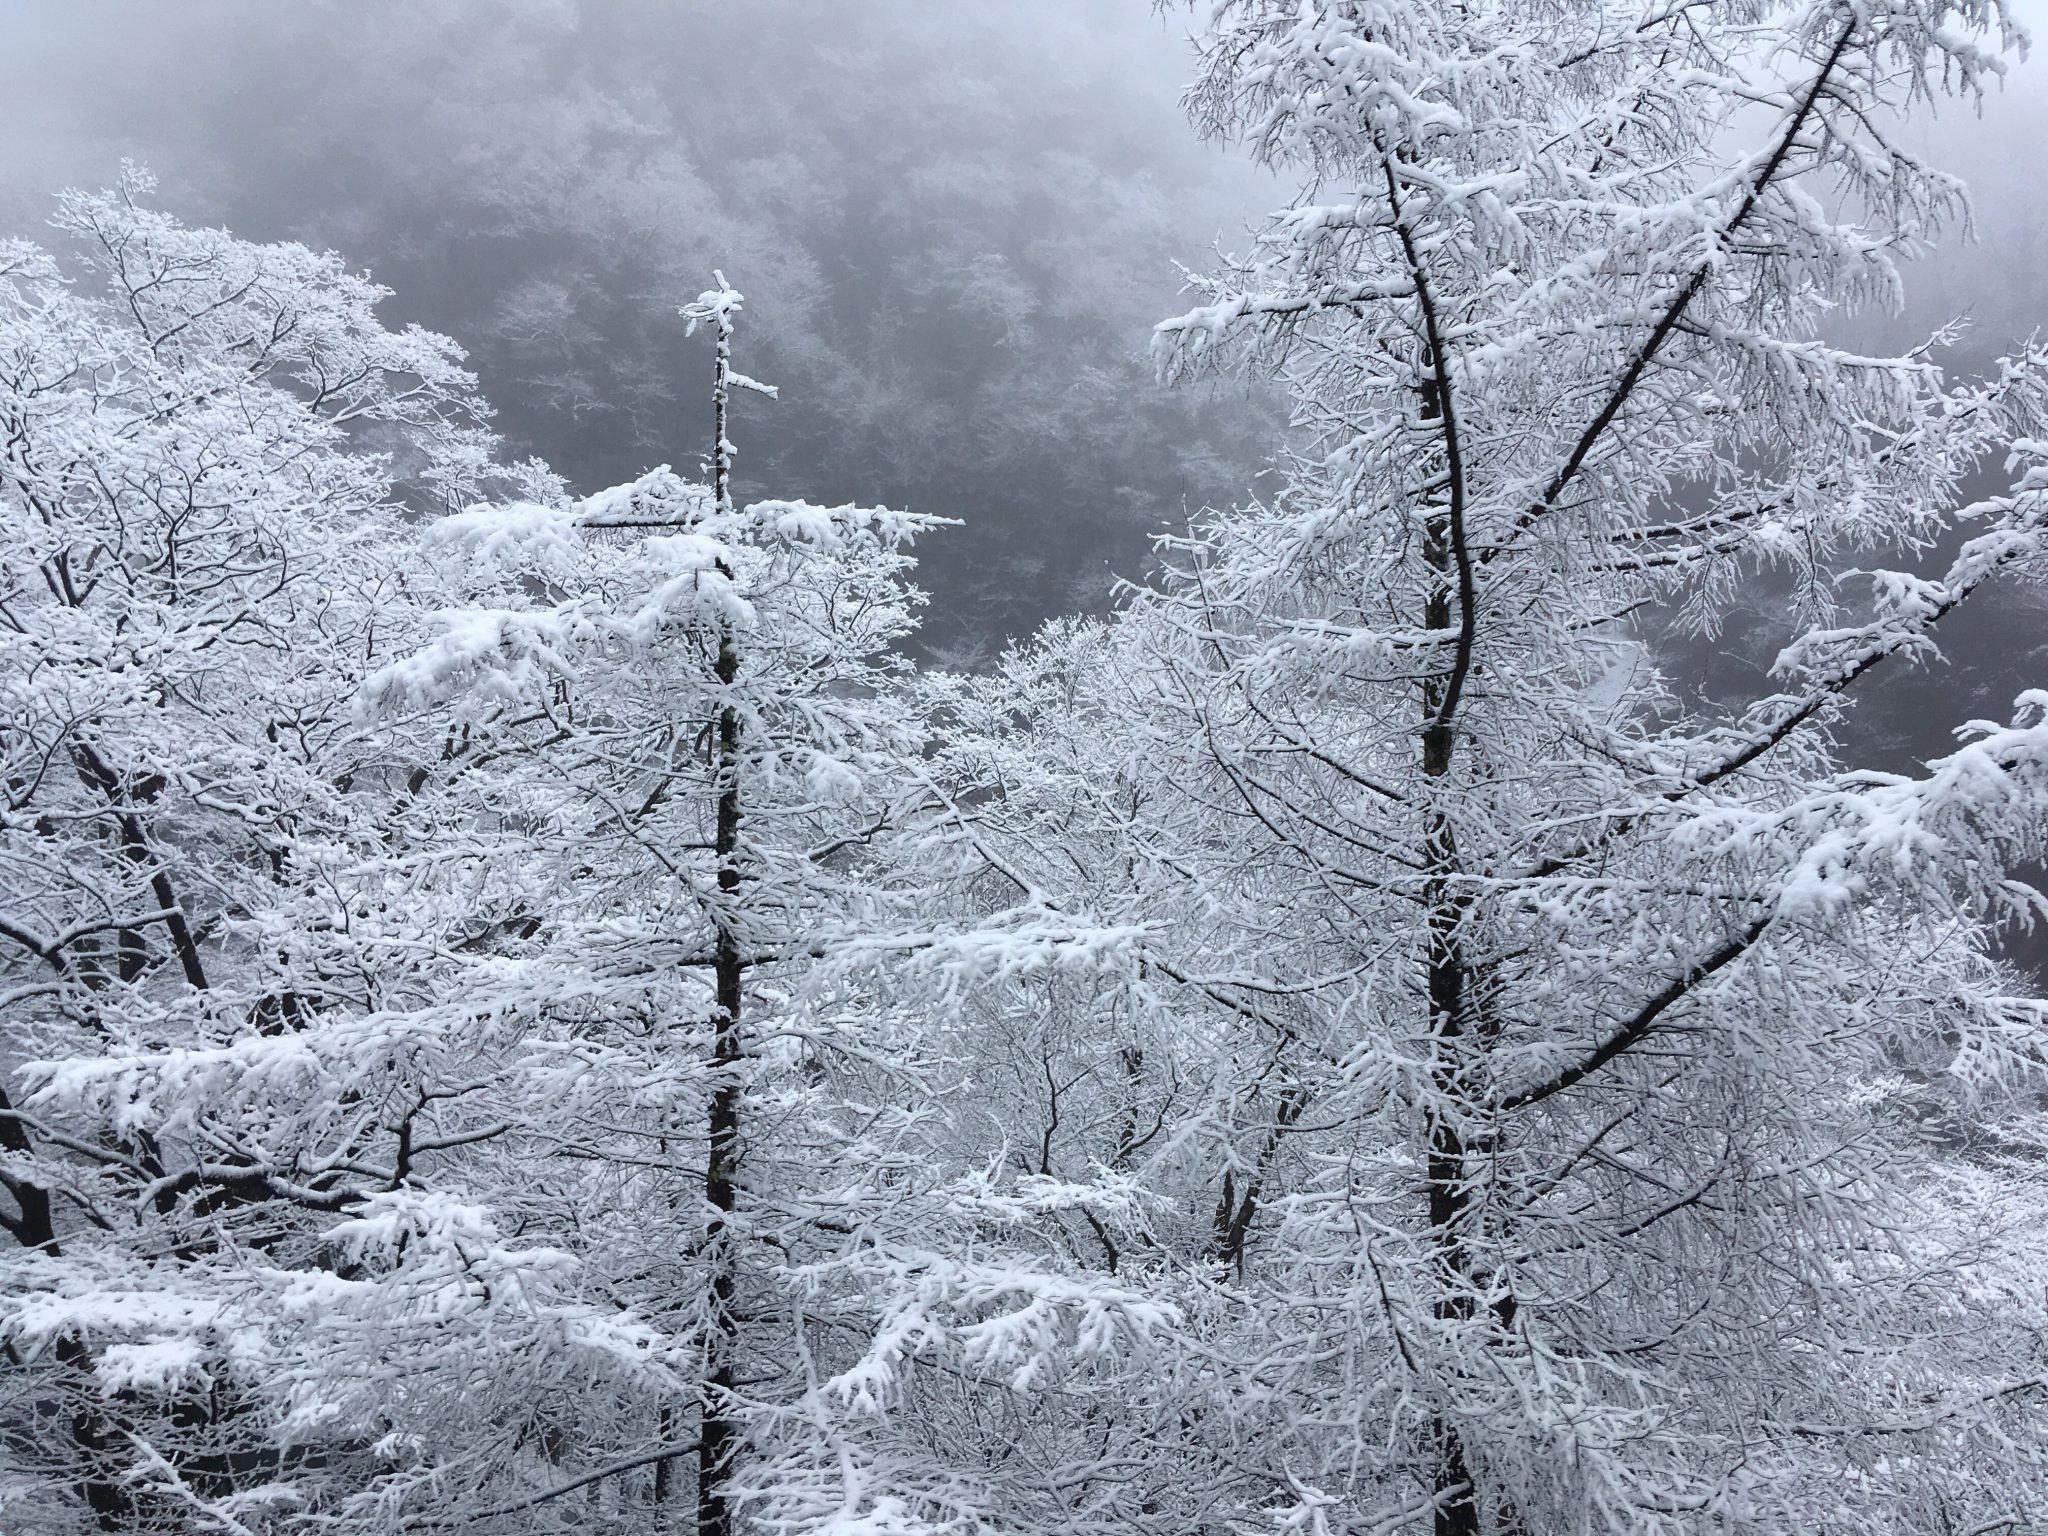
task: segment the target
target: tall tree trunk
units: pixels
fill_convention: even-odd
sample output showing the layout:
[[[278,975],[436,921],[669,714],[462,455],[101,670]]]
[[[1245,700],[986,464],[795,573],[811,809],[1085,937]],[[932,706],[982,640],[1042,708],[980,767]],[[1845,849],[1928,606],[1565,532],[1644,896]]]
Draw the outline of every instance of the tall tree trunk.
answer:
[[[1432,1102],[1426,1120],[1427,1217],[1436,1321],[1454,1328],[1471,1322],[1474,1294],[1465,1231],[1470,1200],[1464,1131],[1454,1108],[1463,1093],[1468,966],[1460,944],[1465,902],[1457,884],[1458,854],[1455,829],[1436,796],[1423,829],[1427,923],[1426,985]],[[1468,1452],[1460,1428],[1439,1408],[1430,1427],[1434,1453],[1435,1536],[1480,1536],[1479,1503]],[[1450,682],[1440,670],[1423,680],[1421,766],[1426,779],[1441,784],[1451,772],[1456,733],[1445,707]],[[1453,584],[1450,517],[1433,512],[1425,523],[1423,553],[1432,577],[1423,620],[1428,631],[1441,634],[1451,629]],[[1426,422],[1442,418],[1438,385],[1424,384],[1421,417]]]
[[[716,733],[717,793],[714,841],[719,897],[714,959],[715,1006],[705,1194],[712,1211],[706,1242],[710,1303],[698,1454],[698,1536],[730,1536],[733,1516],[727,1483],[737,1435],[732,1398],[736,1333],[732,1216],[736,1205],[736,1166],[740,1148],[741,1106],[737,1070],[741,1057],[743,955],[733,926],[741,879],[738,863],[741,822],[739,766],[742,727],[730,694],[739,673],[739,656],[729,624],[722,626],[714,672],[724,693]],[[726,433],[731,334],[729,314],[718,314],[714,417],[714,497],[720,512],[731,511],[731,452]]]
[[[740,1133],[740,1087],[735,1075],[741,1056],[742,956],[730,918],[741,880],[737,862],[741,815],[737,779],[740,729],[736,710],[729,704],[720,711],[718,730],[719,787],[715,839],[721,907],[714,958],[717,1011],[713,1043],[714,1086],[709,1107],[706,1198],[714,1213],[707,1233],[711,1311],[699,1452],[699,1536],[730,1536],[732,1509],[724,1486],[736,1435],[731,1409],[735,1333],[732,1235],[729,1222],[736,1205],[736,1170]],[[737,673],[738,657],[729,635],[722,639],[716,669],[721,682],[730,686]]]

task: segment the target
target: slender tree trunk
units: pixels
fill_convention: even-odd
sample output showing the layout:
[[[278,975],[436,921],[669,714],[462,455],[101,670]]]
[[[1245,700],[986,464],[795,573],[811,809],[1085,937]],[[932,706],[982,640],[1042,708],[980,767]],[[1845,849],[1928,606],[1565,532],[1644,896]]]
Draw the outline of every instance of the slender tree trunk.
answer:
[[[1465,902],[1456,882],[1458,853],[1455,830],[1438,796],[1428,810],[1423,832],[1427,923],[1426,985],[1432,1101],[1426,1122],[1427,1213],[1436,1321],[1454,1328],[1471,1322],[1474,1292],[1465,1232],[1470,1198],[1464,1130],[1453,1107],[1463,1098],[1465,1024],[1469,972],[1460,944]],[[1460,1428],[1439,1410],[1430,1428],[1434,1454],[1435,1536],[1480,1536],[1479,1505],[1469,1457]],[[1425,679],[1422,691],[1421,769],[1426,778],[1439,786],[1451,773],[1456,727],[1443,713],[1449,679],[1440,671]],[[1425,603],[1424,626],[1439,635],[1452,627],[1452,558],[1449,515],[1432,512],[1425,525],[1423,551],[1433,579]],[[1435,384],[1423,386],[1422,420],[1439,420],[1442,409]]]
[[[733,926],[741,878],[738,865],[741,818],[739,775],[741,725],[729,695],[739,672],[738,653],[729,625],[722,628],[714,673],[727,696],[717,719],[717,794],[714,841],[719,899],[714,961],[716,1015],[712,1048],[713,1088],[709,1105],[705,1195],[713,1213],[707,1232],[710,1305],[698,1455],[698,1536],[731,1536],[732,1511],[727,1484],[737,1433],[732,1401],[736,1334],[733,1236],[730,1221],[736,1205],[736,1166],[740,1148],[741,1108],[737,1068],[741,1058],[743,956]],[[717,368],[714,392],[714,495],[719,511],[731,511],[730,452],[726,434],[731,325],[721,314],[717,336]]]
[[[721,710],[718,731],[719,782],[715,837],[721,910],[714,957],[717,1014],[713,1042],[714,1087],[709,1106],[709,1141],[705,1193],[714,1213],[709,1230],[711,1323],[699,1451],[699,1536],[730,1536],[732,1513],[724,1484],[735,1439],[735,1426],[730,1412],[735,1334],[732,1236],[729,1224],[736,1202],[736,1169],[741,1125],[739,1087],[735,1074],[741,1057],[742,957],[729,917],[741,881],[736,859],[741,818],[737,777],[740,730],[736,711],[729,705]],[[737,673],[737,654],[728,635],[720,647],[716,675],[729,686]]]

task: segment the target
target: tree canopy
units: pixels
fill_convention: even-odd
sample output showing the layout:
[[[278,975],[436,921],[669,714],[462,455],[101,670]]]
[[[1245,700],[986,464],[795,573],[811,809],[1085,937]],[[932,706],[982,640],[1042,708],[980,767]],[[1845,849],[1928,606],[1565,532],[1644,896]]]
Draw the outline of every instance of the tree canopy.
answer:
[[[454,342],[379,317],[388,293],[332,255],[187,226],[156,208],[147,176],[59,199],[54,246],[0,245],[0,870],[0,1524],[35,1533],[1069,1533],[2022,1532],[2048,1522],[2048,1235],[2040,1223],[2048,1007],[2008,946],[2037,917],[2048,797],[2048,690],[1958,707],[1949,746],[1918,764],[1861,760],[1849,712],[1876,679],[1938,666],[1950,616],[2048,574],[2048,349],[1958,367],[1955,328],[1891,354],[1848,339],[1900,306],[1904,264],[1968,212],[1963,186],[1901,146],[1900,122],[1991,82],[2019,33],[1989,0],[1565,6],[1510,0],[1224,0],[1203,10],[1191,118],[1296,191],[1155,335],[1169,381],[1228,371],[1278,382],[1294,413],[1274,485],[1161,541],[1157,578],[968,672],[913,666],[915,549],[949,537],[950,516],[746,494],[753,443],[775,443],[802,316],[768,324],[722,273],[644,341],[692,359],[703,404],[659,467],[589,495],[507,450]],[[1768,636],[1757,688],[1695,685],[1689,661],[1735,629]],[[972,302],[999,318],[1014,295],[993,269]]]

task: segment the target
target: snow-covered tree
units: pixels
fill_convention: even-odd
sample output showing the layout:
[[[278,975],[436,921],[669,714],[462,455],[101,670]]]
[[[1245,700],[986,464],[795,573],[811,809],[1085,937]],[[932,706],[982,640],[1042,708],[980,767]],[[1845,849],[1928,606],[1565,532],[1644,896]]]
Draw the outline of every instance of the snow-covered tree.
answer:
[[[1855,355],[1827,339],[1834,316],[1897,299],[1899,262],[1963,212],[1961,189],[1894,143],[1900,113],[1982,85],[2015,35],[1996,5],[1452,6],[1429,0],[1226,0],[1210,14],[1192,109],[1304,189],[1160,342],[1176,371],[1241,356],[1288,379],[1308,443],[1277,497],[1207,521],[1169,550],[1178,571],[1088,653],[1041,659],[1050,710],[1114,740],[1132,782],[1062,789],[1085,817],[1017,816],[1011,842],[1044,855],[1018,875],[1069,915],[1144,927],[1123,990],[1174,1013],[1195,1101],[1175,1149],[1207,1141],[1229,1172],[1204,1252],[1216,1279],[1186,1294],[1207,1385],[1178,1425],[1180,1518],[1324,1530],[1987,1530],[2037,1524],[2048,1508],[2037,1172],[2043,1007],[1994,956],[1996,931],[2040,910],[2023,879],[2048,812],[2048,695],[2030,694],[1912,778],[1856,770],[1835,752],[1832,727],[1874,670],[1933,661],[1937,622],[1991,580],[2039,576],[2048,498],[2048,357],[2030,347],[1964,383],[1943,376],[1940,338],[1901,357]],[[1757,589],[1779,594],[1786,627],[1764,696],[1725,707],[1687,694],[1659,663]],[[1116,854],[1060,878],[1063,835]]]
[[[684,311],[716,334],[709,485],[686,482],[665,467],[583,501],[476,506],[429,531],[468,607],[445,614],[441,638],[373,680],[369,696],[385,717],[441,711],[459,744],[446,759],[451,828],[474,825],[515,856],[527,885],[526,916],[464,991],[506,1020],[529,1064],[528,1147],[501,1171],[501,1194],[594,1265],[609,1293],[660,1329],[676,1350],[670,1391],[649,1393],[647,1508],[666,1522],[680,1454],[695,1464],[699,1529],[727,1532],[747,1410],[738,1388],[792,1363],[750,1349],[746,1316],[760,1312],[753,1223],[779,1226],[750,1197],[781,1198],[789,1181],[775,1176],[832,1140],[828,1119],[806,1124],[806,1063],[832,1036],[830,1021],[806,1028],[790,997],[827,938],[870,912],[857,854],[889,817],[892,757],[916,750],[906,719],[887,699],[893,646],[911,627],[902,544],[932,520],[883,510],[776,502],[734,506],[726,408],[734,388],[773,393],[730,367],[739,294],[721,285]],[[555,1434],[579,1455],[615,1429],[577,1416],[556,1419]],[[893,1127],[886,1116],[858,1156],[885,1167]]]
[[[539,465],[505,466],[453,344],[376,318],[383,291],[330,257],[183,227],[143,205],[144,181],[60,203],[61,252],[0,245],[0,1347],[0,1520],[10,1531],[919,1533],[2012,1531],[2048,1521],[2048,1241],[2040,1234],[2048,1016],[1999,943],[2048,907],[2028,882],[2048,826],[2048,692],[2032,691],[1909,776],[1847,762],[1839,725],[1868,678],[1938,660],[1937,625],[1989,585],[2048,573],[2048,351],[2030,345],[1972,380],[1943,373],[1951,332],[1897,357],[1837,345],[1837,319],[1897,301],[1900,263],[1965,213],[1961,190],[1893,141],[1905,112],[1980,89],[2015,36],[1994,0],[1548,6],[1521,0],[1216,0],[1191,106],[1303,191],[1159,338],[1169,372],[1244,362],[1291,387],[1302,433],[1282,489],[1167,542],[1169,573],[1109,622],[1058,625],[981,677],[908,679],[910,543],[934,518],[734,496],[731,412],[739,296],[722,278],[682,313],[713,333],[713,415],[702,483],[664,469],[582,498]],[[1758,698],[1688,688],[1676,665],[1761,602],[1783,617]]]
[[[1110,1377],[1167,1313],[1036,1243],[1044,1211],[1128,1204],[1127,1194],[955,1159],[940,1128],[959,1065],[934,999],[971,959],[958,936],[924,931],[883,846],[928,835],[935,804],[920,724],[895,687],[916,601],[903,545],[933,520],[879,509],[732,502],[727,393],[758,386],[730,367],[738,294],[721,285],[684,312],[718,333],[709,484],[658,471],[581,501],[538,465],[503,469],[453,344],[376,320],[381,291],[328,256],[188,229],[142,206],[135,177],[113,194],[64,200],[72,268],[25,246],[5,250],[5,745],[7,753],[3,1158],[6,1523],[21,1530],[670,1529],[693,1493],[698,1528],[724,1536],[742,1509],[782,1527],[990,1526],[1007,1507],[999,1441],[946,1422],[1037,1397],[1057,1417],[1060,1380]]]
[[[721,282],[683,312],[715,333],[714,408],[705,484],[662,469],[589,498],[476,506],[428,531],[447,590],[465,594],[436,641],[372,679],[366,697],[382,719],[438,719],[451,748],[417,791],[443,797],[444,848],[488,842],[491,868],[517,871],[525,906],[501,918],[472,971],[421,1016],[487,1015],[504,1056],[475,1116],[516,1122],[458,1176],[476,1202],[576,1260],[584,1294],[646,1329],[663,1376],[608,1404],[589,1394],[490,1393],[527,1431],[491,1442],[414,1428],[411,1462],[375,1482],[387,1515],[518,1529],[534,1508],[612,1528],[670,1529],[694,1502],[696,1529],[717,1536],[747,1521],[798,1529],[986,1528],[1010,1505],[987,1438],[948,1420],[967,1403],[1004,1412],[1074,1374],[1113,1377],[1165,1312],[1035,1243],[1039,1213],[1129,1195],[959,1160],[944,1130],[960,1076],[955,1032],[931,1002],[954,971],[1003,942],[930,932],[893,848],[929,837],[934,813],[922,727],[897,685],[915,605],[905,544],[935,520],[883,509],[733,502],[728,407],[734,390],[773,393],[731,366],[740,295]],[[444,1347],[430,1330],[407,1346],[427,1356]]]
[[[361,1138],[386,1106],[360,1106],[324,1164],[261,1137],[244,1117],[123,1078],[127,1061],[175,1058],[203,1082],[209,1053],[241,1038],[289,1042],[365,983],[350,971],[348,860],[378,843],[390,744],[366,741],[352,716],[356,688],[385,650],[420,638],[406,612],[402,520],[410,506],[461,505],[494,473],[485,411],[452,343],[416,328],[389,330],[374,313],[385,292],[327,255],[185,227],[146,206],[147,177],[131,172],[113,192],[65,195],[53,222],[66,241],[55,254],[15,241],[0,251],[0,899],[0,1179],[8,1199],[0,1323],[10,1380],[0,1412],[9,1453],[2,1499],[11,1529],[63,1529],[67,1504],[104,1530],[152,1530],[277,1459],[276,1443],[251,1428],[248,1362],[209,1273],[307,1261],[306,1239],[372,1186]]]

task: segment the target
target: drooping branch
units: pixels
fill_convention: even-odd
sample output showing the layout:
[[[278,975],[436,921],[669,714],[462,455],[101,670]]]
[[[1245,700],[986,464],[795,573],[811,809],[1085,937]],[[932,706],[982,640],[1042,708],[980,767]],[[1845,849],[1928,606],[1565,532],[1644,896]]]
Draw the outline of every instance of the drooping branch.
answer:
[[[1648,1037],[1661,1018],[1702,984],[1749,953],[1771,926],[1770,916],[1757,919],[1667,983],[1580,1060],[1539,1082],[1496,1099],[1493,1106],[1502,1111],[1513,1111],[1539,1103],[1575,1086]]]

